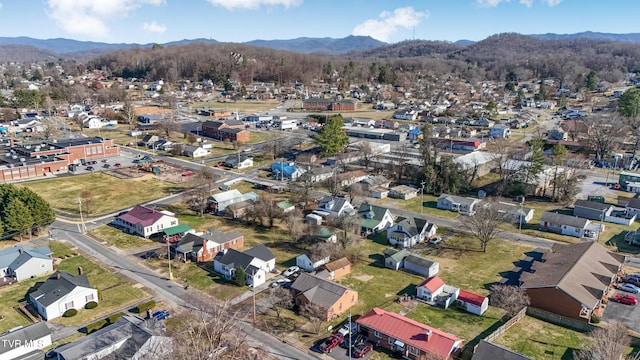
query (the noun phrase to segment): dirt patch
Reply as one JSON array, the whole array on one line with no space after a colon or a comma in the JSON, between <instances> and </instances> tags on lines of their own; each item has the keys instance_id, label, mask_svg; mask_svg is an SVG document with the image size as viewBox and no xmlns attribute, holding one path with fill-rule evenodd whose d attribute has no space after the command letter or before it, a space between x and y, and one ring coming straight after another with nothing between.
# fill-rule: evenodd
<instances>
[{"instance_id":1,"label":"dirt patch","mask_svg":"<svg viewBox=\"0 0 640 360\"><path fill-rule=\"evenodd\" d=\"M164 109L159 107L153 106L146 106L144 107L136 107L133 111L137 114L135 115L150 114L165 114L170 113L173 111L170 109Z\"/></svg>"},{"instance_id":2,"label":"dirt patch","mask_svg":"<svg viewBox=\"0 0 640 360\"><path fill-rule=\"evenodd\" d=\"M366 274L360 274L356 276L353 277L356 279L365 282L367 282L373 279L374 277L374 276Z\"/></svg>"}]
</instances>

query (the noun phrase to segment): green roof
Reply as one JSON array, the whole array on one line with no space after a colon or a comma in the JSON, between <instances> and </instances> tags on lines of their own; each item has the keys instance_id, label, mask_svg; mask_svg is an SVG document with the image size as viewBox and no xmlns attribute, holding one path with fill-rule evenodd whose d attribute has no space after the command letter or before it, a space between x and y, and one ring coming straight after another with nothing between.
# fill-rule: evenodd
<instances>
[{"instance_id":1,"label":"green roof","mask_svg":"<svg viewBox=\"0 0 640 360\"><path fill-rule=\"evenodd\" d=\"M163 231L166 235L171 236L176 235L180 233L184 233L192 229L189 225L185 224L181 224L175 226L164 229Z\"/></svg>"},{"instance_id":2,"label":"green roof","mask_svg":"<svg viewBox=\"0 0 640 360\"><path fill-rule=\"evenodd\" d=\"M279 202L276 204L279 208L284 209L286 209L294 206L294 205L291 201L287 200L286 200Z\"/></svg>"},{"instance_id":3,"label":"green roof","mask_svg":"<svg viewBox=\"0 0 640 360\"><path fill-rule=\"evenodd\" d=\"M364 219L361 223L361 227L367 229L373 229L380 224L380 220L372 219Z\"/></svg>"},{"instance_id":4,"label":"green roof","mask_svg":"<svg viewBox=\"0 0 640 360\"><path fill-rule=\"evenodd\" d=\"M330 238L331 236L335 235L335 232L325 227L320 227L315 233L314 235L319 238L326 239Z\"/></svg>"},{"instance_id":5,"label":"green roof","mask_svg":"<svg viewBox=\"0 0 640 360\"><path fill-rule=\"evenodd\" d=\"M387 248L384 252L385 257L389 257L393 259L396 263L400 261L411 254L408 250L403 248L403 249L398 250L391 248Z\"/></svg>"}]
</instances>

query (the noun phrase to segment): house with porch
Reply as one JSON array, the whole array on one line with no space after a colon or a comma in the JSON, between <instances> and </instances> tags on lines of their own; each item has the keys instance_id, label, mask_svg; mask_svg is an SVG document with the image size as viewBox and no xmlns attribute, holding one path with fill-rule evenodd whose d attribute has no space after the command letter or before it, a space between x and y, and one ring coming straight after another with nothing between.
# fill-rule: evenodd
<instances>
[{"instance_id":1,"label":"house with porch","mask_svg":"<svg viewBox=\"0 0 640 360\"><path fill-rule=\"evenodd\" d=\"M540 251L540 257L530 259L530 271L523 271L519 279L520 287L524 289L530 300L530 306L544 310L561 316L585 322L589 322L594 311L600 308L613 286L623 267L624 257L610 252L602 245L596 242L589 241L572 244L554 244L550 251Z\"/></svg>"},{"instance_id":2,"label":"house with porch","mask_svg":"<svg viewBox=\"0 0 640 360\"><path fill-rule=\"evenodd\" d=\"M303 306L308 303L315 304L326 311L326 318L322 320L329 321L338 317L342 314L346 312L358 302L358 292L345 286L339 284L327 279L316 275L305 273L301 273L292 284L290 290L294 298L295 303L299 306Z\"/></svg>"},{"instance_id":3,"label":"house with porch","mask_svg":"<svg viewBox=\"0 0 640 360\"><path fill-rule=\"evenodd\" d=\"M176 218L174 213L167 211L160 211L141 205L137 205L124 214L116 217L113 222L116 226L123 228L126 233L138 235L147 238L153 234L160 233L165 229L178 225L178 219Z\"/></svg>"},{"instance_id":4,"label":"house with porch","mask_svg":"<svg viewBox=\"0 0 640 360\"><path fill-rule=\"evenodd\" d=\"M229 205L245 201L257 202L259 198L258 195L253 192L243 194L235 188L230 190L226 191L212 195L209 200L209 210L215 213L223 212Z\"/></svg>"},{"instance_id":5,"label":"house with porch","mask_svg":"<svg viewBox=\"0 0 640 360\"><path fill-rule=\"evenodd\" d=\"M440 209L458 212L471 215L475 213L475 207L482 202L478 199L464 197L453 195L445 194L441 194L437 200L437 208Z\"/></svg>"},{"instance_id":6,"label":"house with porch","mask_svg":"<svg viewBox=\"0 0 640 360\"><path fill-rule=\"evenodd\" d=\"M393 220L394 218L389 209L367 203L362 203L358 209L358 215L361 219L360 223L361 229L361 234L368 234L377 233L393 225Z\"/></svg>"},{"instance_id":7,"label":"house with porch","mask_svg":"<svg viewBox=\"0 0 640 360\"><path fill-rule=\"evenodd\" d=\"M99 302L97 291L89 282L81 267L78 267L78 274L75 276L66 272L57 272L47 279L45 282L36 284L31 292L28 293L28 300L34 307L40 316L44 319L48 321L62 316L67 310L72 309L80 310L84 308L87 303L92 301Z\"/></svg>"},{"instance_id":8,"label":"house with porch","mask_svg":"<svg viewBox=\"0 0 640 360\"><path fill-rule=\"evenodd\" d=\"M327 264L330 260L330 255L324 256L318 256L314 254L307 253L296 256L296 265L301 269L308 272L312 272L321 266Z\"/></svg>"},{"instance_id":9,"label":"house with porch","mask_svg":"<svg viewBox=\"0 0 640 360\"><path fill-rule=\"evenodd\" d=\"M540 222L540 230L581 238L585 236L595 238L600 227L596 225L599 228L593 228L590 220L584 218L548 211L542 214Z\"/></svg>"},{"instance_id":10,"label":"house with porch","mask_svg":"<svg viewBox=\"0 0 640 360\"><path fill-rule=\"evenodd\" d=\"M399 314L387 311L380 308L375 308L356 320L358 330L377 346L381 346L393 352L397 352L404 358L414 360L422 360L431 357L442 359L451 359L458 355L462 348L462 339L456 336L408 318Z\"/></svg>"},{"instance_id":11,"label":"house with porch","mask_svg":"<svg viewBox=\"0 0 640 360\"><path fill-rule=\"evenodd\" d=\"M415 198L417 196L418 190L415 188L405 185L399 185L389 189L388 197L404 200Z\"/></svg>"},{"instance_id":12,"label":"house with porch","mask_svg":"<svg viewBox=\"0 0 640 360\"><path fill-rule=\"evenodd\" d=\"M212 261L217 254L228 249L239 249L243 247L244 243L244 236L238 231L234 231L227 233L217 230L210 230L205 233L199 235L194 233L188 233L177 242L171 246L171 252L175 254L176 258L185 262L189 261L198 262L203 262Z\"/></svg>"},{"instance_id":13,"label":"house with porch","mask_svg":"<svg viewBox=\"0 0 640 360\"><path fill-rule=\"evenodd\" d=\"M317 211L320 212L325 213L329 216L334 216L339 217L345 215L349 215L354 213L355 209L348 199L332 196L327 195L322 198L318 206Z\"/></svg>"},{"instance_id":14,"label":"house with porch","mask_svg":"<svg viewBox=\"0 0 640 360\"><path fill-rule=\"evenodd\" d=\"M266 280L267 273L275 270L275 257L267 247L263 245L259 245L244 252L241 252L234 249L228 249L226 252L217 254L214 259L214 270L222 275L228 280L235 279L236 268L242 268L245 273L245 280L247 285L254 287L263 284Z\"/></svg>"},{"instance_id":15,"label":"house with porch","mask_svg":"<svg viewBox=\"0 0 640 360\"><path fill-rule=\"evenodd\" d=\"M407 218L399 218L396 224L387 229L387 239L391 245L398 246L405 248L413 247L415 245L427 241L436 236L437 226L426 219L417 217L409 217Z\"/></svg>"}]
</instances>

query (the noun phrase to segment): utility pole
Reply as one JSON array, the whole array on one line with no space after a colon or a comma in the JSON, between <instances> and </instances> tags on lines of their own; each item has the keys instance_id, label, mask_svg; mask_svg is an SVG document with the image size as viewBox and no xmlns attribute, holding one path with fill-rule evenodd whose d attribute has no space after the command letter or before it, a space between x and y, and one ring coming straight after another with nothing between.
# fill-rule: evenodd
<instances>
[{"instance_id":1,"label":"utility pole","mask_svg":"<svg viewBox=\"0 0 640 360\"><path fill-rule=\"evenodd\" d=\"M351 354L352 342L351 344L352 336L352 330L351 315L351 311L349 311L348 320L349 332L348 334L349 338L348 347L348 352L349 360L351 360Z\"/></svg>"},{"instance_id":2,"label":"utility pole","mask_svg":"<svg viewBox=\"0 0 640 360\"><path fill-rule=\"evenodd\" d=\"M523 215L523 204L525 199L524 194L521 198L520 205L519 222L519 232L520 234L522 229Z\"/></svg>"},{"instance_id":3,"label":"utility pole","mask_svg":"<svg viewBox=\"0 0 640 360\"><path fill-rule=\"evenodd\" d=\"M257 322L256 311L256 307L255 288L255 274L256 270L254 269L252 276L252 283L251 288L252 286L253 307L253 324L255 328Z\"/></svg>"},{"instance_id":4,"label":"utility pole","mask_svg":"<svg viewBox=\"0 0 640 360\"><path fill-rule=\"evenodd\" d=\"M81 198L78 198L79 210L80 214L81 226L80 232L84 234L86 232L86 228L83 217L82 209L82 205Z\"/></svg>"},{"instance_id":5,"label":"utility pole","mask_svg":"<svg viewBox=\"0 0 640 360\"><path fill-rule=\"evenodd\" d=\"M421 183L421 200L420 213L423 214L424 200L424 189L426 182L423 180Z\"/></svg>"},{"instance_id":6,"label":"utility pole","mask_svg":"<svg viewBox=\"0 0 640 360\"><path fill-rule=\"evenodd\" d=\"M167 248L168 254L167 252L168 260L169 276L169 280L173 280L173 276L171 266L171 259L170 246L170 242L168 238L166 240L167 244Z\"/></svg>"}]
</instances>

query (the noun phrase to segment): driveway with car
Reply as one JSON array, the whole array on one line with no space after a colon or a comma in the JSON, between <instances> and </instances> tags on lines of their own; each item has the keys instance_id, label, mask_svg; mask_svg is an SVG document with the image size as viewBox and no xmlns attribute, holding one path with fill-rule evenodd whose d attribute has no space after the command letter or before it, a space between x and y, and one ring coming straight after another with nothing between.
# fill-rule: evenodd
<instances>
[{"instance_id":1,"label":"driveway with car","mask_svg":"<svg viewBox=\"0 0 640 360\"><path fill-rule=\"evenodd\" d=\"M615 294L610 298L604 312L602 319L607 322L618 321L622 323L631 329L637 332L640 332L640 306L636 305L630 305L614 301L615 296L619 295L623 296L628 295L637 296L637 294L633 295L628 292L617 290Z\"/></svg>"}]
</instances>

